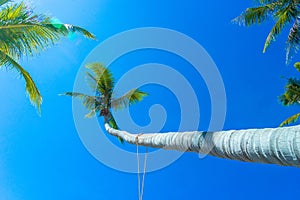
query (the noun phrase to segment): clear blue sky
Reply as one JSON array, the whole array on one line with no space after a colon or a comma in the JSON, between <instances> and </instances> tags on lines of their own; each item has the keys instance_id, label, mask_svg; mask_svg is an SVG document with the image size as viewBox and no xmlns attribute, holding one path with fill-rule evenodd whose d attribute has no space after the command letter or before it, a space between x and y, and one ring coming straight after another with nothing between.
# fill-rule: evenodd
<instances>
[{"instance_id":1,"label":"clear blue sky","mask_svg":"<svg viewBox=\"0 0 300 200\"><path fill-rule=\"evenodd\" d=\"M277 98L282 92L286 80L280 77L298 76L296 72L291 66L285 66L284 44L286 33L282 34L266 53L262 54L263 44L272 23L246 28L232 24L231 20L252 4L251 0L245 1L189 1L155 0L151 1L91 0L82 1L76 0L37 0L31 2L37 12L44 12L56 17L65 23L75 24L86 28L97 36L98 41L90 41L78 36L72 41L64 40L59 44L34 58L23 59L22 63L34 78L43 96L42 117L38 116L35 109L31 106L24 92L24 82L15 72L2 70L0 74L0 88L1 94L0 115L0 200L35 200L72 199L76 200L123 199L137 199L137 175L120 172L110 168L97 161L85 148L79 138L73 120L71 98L57 96L61 93L72 90L77 71L90 51L107 38L122 31L140 27L164 27L184 33L202 45L214 60L224 81L227 98L227 113L224 129L275 127L288 116L299 111L297 107L286 108L279 104ZM197 154L187 153L171 165L161 170L147 174L146 178L144 199L228 199L232 200L247 199L296 199L298 195L300 174L298 169L294 168L239 162L210 157L199 159ZM201 105L201 114L200 129L205 129L210 118L210 102L203 80L197 76L192 76L193 71L183 67L185 63L175 56L162 52L147 50L129 54L116 61L110 68L117 78L136 65L152 62L166 64L178 70L188 78L195 89ZM151 96L131 109L133 117L141 125L149 123L148 110L151 104L163 104L169 113L164 131L177 130L179 117L174 110L179 108L173 94L166 89L155 85L143 87ZM127 144L122 148L135 150Z\"/></svg>"}]
</instances>

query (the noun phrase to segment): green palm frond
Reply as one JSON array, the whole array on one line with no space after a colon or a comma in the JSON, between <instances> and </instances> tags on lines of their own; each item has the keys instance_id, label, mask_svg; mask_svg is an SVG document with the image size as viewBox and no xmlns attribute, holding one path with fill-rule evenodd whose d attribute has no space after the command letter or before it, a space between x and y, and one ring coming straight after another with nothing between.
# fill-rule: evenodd
<instances>
[{"instance_id":1,"label":"green palm frond","mask_svg":"<svg viewBox=\"0 0 300 200\"><path fill-rule=\"evenodd\" d=\"M11 2L11 0L0 0L0 6L1 6L9 2Z\"/></svg>"},{"instance_id":2,"label":"green palm frond","mask_svg":"<svg viewBox=\"0 0 300 200\"><path fill-rule=\"evenodd\" d=\"M233 21L234 23L243 24L247 26L250 26L257 23L259 24L269 19L270 15L275 9L278 5L278 3L276 2L257 7L245 9L247 10L239 16L234 19Z\"/></svg>"},{"instance_id":3,"label":"green palm frond","mask_svg":"<svg viewBox=\"0 0 300 200\"><path fill-rule=\"evenodd\" d=\"M300 113L298 113L294 115L285 120L279 125L280 127L294 123L298 121L300 116Z\"/></svg>"},{"instance_id":4,"label":"green palm frond","mask_svg":"<svg viewBox=\"0 0 300 200\"><path fill-rule=\"evenodd\" d=\"M84 116L87 118L91 118L94 117L97 113L96 114L97 110L96 108L94 109L93 109L88 113Z\"/></svg>"},{"instance_id":5,"label":"green palm frond","mask_svg":"<svg viewBox=\"0 0 300 200\"><path fill-rule=\"evenodd\" d=\"M62 36L68 36L69 33L76 32L80 33L89 38L95 38L92 34L85 30L79 27L70 25L62 24L53 24L50 18L44 15L33 14L33 12L23 3L7 6L0 11L0 41L1 39L0 49L7 53L13 57L19 58L23 55L32 55L59 41Z\"/></svg>"},{"instance_id":6,"label":"green palm frond","mask_svg":"<svg viewBox=\"0 0 300 200\"><path fill-rule=\"evenodd\" d=\"M9 0L0 0L0 4L1 8L0 13L0 57L1 61L0 65L9 66L17 70L25 80L26 84L26 91L30 97L30 101L37 107L39 112L42 100L41 96L34 82L27 71L26 71L16 62L23 56L31 56L43 50L59 41L63 37L67 36L71 33L75 33L76 32L81 34L88 38L95 39L94 35L82 28L81 27L58 23L53 23L53 20L45 15L34 14L32 10L23 3L9 3Z\"/></svg>"},{"instance_id":7,"label":"green palm frond","mask_svg":"<svg viewBox=\"0 0 300 200\"><path fill-rule=\"evenodd\" d=\"M39 91L36 86L34 82L28 72L12 58L8 55L0 50L0 65L3 66L8 66L12 68L17 70L24 79L26 84L26 91L29 96L30 100L33 105L37 107L37 108L40 113L40 107L42 102L42 98Z\"/></svg>"},{"instance_id":8,"label":"green palm frond","mask_svg":"<svg viewBox=\"0 0 300 200\"><path fill-rule=\"evenodd\" d=\"M83 105L88 109L94 111L92 110L97 110L101 103L99 98L95 96L92 96L81 93L75 92L67 92L60 95L71 96L77 98L81 100L82 100ZM88 114L89 117L92 114Z\"/></svg>"},{"instance_id":9,"label":"green palm frond","mask_svg":"<svg viewBox=\"0 0 300 200\"><path fill-rule=\"evenodd\" d=\"M111 98L112 93L114 86L114 79L112 74L110 70L104 67L102 64L98 63L89 63L91 64L87 64L86 67L87 68L93 71L94 75L94 77L92 74L88 74L92 79L97 81L96 84L96 90L98 91L109 98Z\"/></svg>"},{"instance_id":10,"label":"green palm frond","mask_svg":"<svg viewBox=\"0 0 300 200\"><path fill-rule=\"evenodd\" d=\"M286 54L286 63L288 63L291 59L292 55L296 53L299 49L300 39L300 21L299 17L297 17L291 29L290 30L288 37L287 43Z\"/></svg>"},{"instance_id":11,"label":"green palm frond","mask_svg":"<svg viewBox=\"0 0 300 200\"><path fill-rule=\"evenodd\" d=\"M283 105L287 106L295 104L300 104L300 80L299 80L295 78L290 78L289 77L288 82L285 87L285 93L280 96L279 99L282 104L283 102Z\"/></svg>"},{"instance_id":12,"label":"green palm frond","mask_svg":"<svg viewBox=\"0 0 300 200\"><path fill-rule=\"evenodd\" d=\"M280 102L285 106L298 105L300 105L300 80L296 78L289 78L287 83L285 87L285 92L279 98ZM280 125L280 127L294 123L299 120L300 114L299 112L298 114L296 114L283 121ZM294 65L294 66L299 72L300 68L300 63L298 62L297 61Z\"/></svg>"},{"instance_id":13,"label":"green palm frond","mask_svg":"<svg viewBox=\"0 0 300 200\"><path fill-rule=\"evenodd\" d=\"M270 46L271 42L275 40L277 36L281 33L285 25L289 23L294 19L295 19L297 11L292 5L290 5L288 6L282 10L279 10L275 15L278 19L276 23L271 30L265 42L265 43L263 51L264 53L269 46Z\"/></svg>"},{"instance_id":14,"label":"green palm frond","mask_svg":"<svg viewBox=\"0 0 300 200\"><path fill-rule=\"evenodd\" d=\"M287 24L294 23L294 24L290 31L287 42L286 55L286 63L288 63L291 58L293 53L297 52L300 39L299 32L298 34L299 24L297 21L298 16L300 16L299 12L300 2L295 0L255 0L253 1L259 5L253 8L249 8L239 16L232 21L237 23L242 24L246 26L250 26L254 24L260 24L272 18L275 22L275 24L272 28L267 37L264 45L263 52L265 52L272 42L275 41L276 37L280 34Z\"/></svg>"},{"instance_id":15,"label":"green palm frond","mask_svg":"<svg viewBox=\"0 0 300 200\"><path fill-rule=\"evenodd\" d=\"M140 91L142 90L137 89L133 89L131 90L121 97L116 99L113 99L111 102L111 107L115 109L120 109L128 107L131 105L140 101L146 96L148 95L147 93Z\"/></svg>"},{"instance_id":16,"label":"green palm frond","mask_svg":"<svg viewBox=\"0 0 300 200\"><path fill-rule=\"evenodd\" d=\"M97 87L97 81L98 83L97 79L91 74L92 73L86 72L86 77L85 77L88 84L94 93L95 91L96 93Z\"/></svg>"},{"instance_id":17,"label":"green palm frond","mask_svg":"<svg viewBox=\"0 0 300 200\"><path fill-rule=\"evenodd\" d=\"M61 31L65 32L65 34L75 33L79 33L87 38L92 39L96 39L95 35L94 35L85 29L78 26L76 26L69 24L62 24L62 28L58 29ZM51 24L51 26L56 26L53 24Z\"/></svg>"},{"instance_id":18,"label":"green palm frond","mask_svg":"<svg viewBox=\"0 0 300 200\"><path fill-rule=\"evenodd\" d=\"M260 4L267 4L277 2L277 0L256 0L254 1Z\"/></svg>"},{"instance_id":19,"label":"green palm frond","mask_svg":"<svg viewBox=\"0 0 300 200\"><path fill-rule=\"evenodd\" d=\"M294 65L294 67L298 70L296 71L300 72L300 62L296 62Z\"/></svg>"},{"instance_id":20,"label":"green palm frond","mask_svg":"<svg viewBox=\"0 0 300 200\"><path fill-rule=\"evenodd\" d=\"M120 137L117 137L120 143L123 144L124 144L124 139Z\"/></svg>"}]
</instances>

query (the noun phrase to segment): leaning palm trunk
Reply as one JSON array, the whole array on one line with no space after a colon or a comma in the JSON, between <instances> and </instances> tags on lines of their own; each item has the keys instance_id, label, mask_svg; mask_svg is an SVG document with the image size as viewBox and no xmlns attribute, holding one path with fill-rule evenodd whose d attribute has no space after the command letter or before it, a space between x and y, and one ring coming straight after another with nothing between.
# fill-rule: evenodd
<instances>
[{"instance_id":1,"label":"leaning palm trunk","mask_svg":"<svg viewBox=\"0 0 300 200\"><path fill-rule=\"evenodd\" d=\"M300 126L296 126L279 128L253 129L210 132L202 132L198 131L190 132L175 132L163 133L141 134L133 134L111 128L108 124L105 124L106 131L112 135L122 138L127 142L133 144L137 144L141 146L146 146L154 148L160 148L173 150L193 152L212 155L217 157L248 162L253 162L275 164L286 166L291 166L300 167Z\"/></svg>"}]
</instances>

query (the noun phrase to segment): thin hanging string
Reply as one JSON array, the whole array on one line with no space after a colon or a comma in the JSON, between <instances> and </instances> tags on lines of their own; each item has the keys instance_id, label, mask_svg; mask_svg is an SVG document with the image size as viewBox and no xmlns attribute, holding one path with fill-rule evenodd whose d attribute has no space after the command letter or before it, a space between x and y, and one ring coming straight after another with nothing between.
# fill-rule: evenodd
<instances>
[{"instance_id":1,"label":"thin hanging string","mask_svg":"<svg viewBox=\"0 0 300 200\"><path fill-rule=\"evenodd\" d=\"M144 161L144 169L142 181L141 196L141 200L142 200L144 192L144 186L146 171L147 160L148 152L148 147L146 147L146 151Z\"/></svg>"},{"instance_id":2,"label":"thin hanging string","mask_svg":"<svg viewBox=\"0 0 300 200\"><path fill-rule=\"evenodd\" d=\"M141 196L140 192L141 194L140 185L140 163L139 154L138 139L138 135L136 138L136 148L137 146L136 150L137 154L136 153L137 157L138 172L137 177L138 175L138 194L139 200L141 200Z\"/></svg>"},{"instance_id":3,"label":"thin hanging string","mask_svg":"<svg viewBox=\"0 0 300 200\"><path fill-rule=\"evenodd\" d=\"M143 173L142 182L141 184L140 175L140 161L139 152L138 137L142 134L138 134L140 135L137 135L136 139L137 155L138 172L138 190L139 200L142 200L143 198L144 190L144 186L146 171L147 160L148 152L148 147L146 147L146 152L144 160L144 168ZM142 189L141 187L142 184Z\"/></svg>"}]
</instances>

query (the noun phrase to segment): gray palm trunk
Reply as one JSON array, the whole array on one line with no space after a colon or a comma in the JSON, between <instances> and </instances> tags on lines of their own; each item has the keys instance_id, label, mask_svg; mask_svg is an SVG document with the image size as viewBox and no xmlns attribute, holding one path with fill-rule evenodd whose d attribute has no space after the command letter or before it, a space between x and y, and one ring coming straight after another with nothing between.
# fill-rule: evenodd
<instances>
[{"instance_id":1,"label":"gray palm trunk","mask_svg":"<svg viewBox=\"0 0 300 200\"><path fill-rule=\"evenodd\" d=\"M107 124L104 125L109 134L123 138L127 142L133 144L137 144L140 146L146 146L154 148L161 148L165 149L200 153L228 159L250 162L276 164L284 166L291 166L300 167L300 125L296 126L277 128L254 129L221 131L211 132L203 132L199 131L187 132L152 133L146 134L132 134L125 131L117 130L112 128Z\"/></svg>"}]
</instances>

